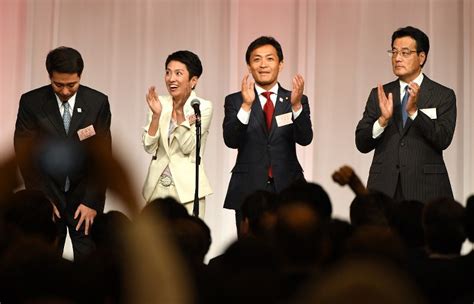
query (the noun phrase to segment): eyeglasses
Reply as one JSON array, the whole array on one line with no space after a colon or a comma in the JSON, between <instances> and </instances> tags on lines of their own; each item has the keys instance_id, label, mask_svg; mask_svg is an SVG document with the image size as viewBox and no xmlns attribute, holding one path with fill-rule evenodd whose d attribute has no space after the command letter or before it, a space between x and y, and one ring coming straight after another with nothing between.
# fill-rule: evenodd
<instances>
[{"instance_id":1,"label":"eyeglasses","mask_svg":"<svg viewBox=\"0 0 474 304\"><path fill-rule=\"evenodd\" d=\"M389 56L389 57L394 58L399 54L404 58L408 58L412 53L417 53L417 50L404 49L400 50L393 49L387 51Z\"/></svg>"}]
</instances>

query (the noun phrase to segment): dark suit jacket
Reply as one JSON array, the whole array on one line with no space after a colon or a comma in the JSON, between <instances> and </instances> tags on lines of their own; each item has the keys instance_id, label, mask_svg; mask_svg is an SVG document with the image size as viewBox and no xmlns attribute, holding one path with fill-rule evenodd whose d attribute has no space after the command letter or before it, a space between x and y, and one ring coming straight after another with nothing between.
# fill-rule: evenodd
<instances>
[{"instance_id":1,"label":"dark suit jacket","mask_svg":"<svg viewBox=\"0 0 474 304\"><path fill-rule=\"evenodd\" d=\"M248 125L241 124L237 116L243 102L241 92L228 95L225 100L225 116L223 124L223 132L225 144L229 147L238 150L237 160L233 170L226 197L224 207L230 209L239 209L245 197L256 190L265 188L268 177L268 168L271 164L276 191L280 191L290 185L293 181L304 178L302 168L298 161L296 151L296 143L304 146L311 143L313 135L308 100L306 96L301 97L303 109L298 118L293 120L293 123L278 128L275 117L279 115L292 112L290 99L291 92L280 87L278 93L271 130L268 132L260 101L255 90L256 98L252 106Z\"/></svg>"},{"instance_id":2,"label":"dark suit jacket","mask_svg":"<svg viewBox=\"0 0 474 304\"><path fill-rule=\"evenodd\" d=\"M453 197L447 170L443 158L443 150L449 146L453 137L456 121L456 100L454 91L435 82L424 76L419 92L417 117L412 121L409 117L404 128L402 125L400 95L400 86L398 80L384 85L384 92L393 94L394 114L382 134L376 139L372 138L373 123L381 116L376 87L370 93L364 113L356 128L356 145L359 151L366 153L375 150L367 185L369 189L383 192L390 196L394 197L399 176L404 197L408 200L418 200L423 202L438 197ZM435 107L437 119L431 118L421 110Z\"/></svg>"},{"instance_id":3,"label":"dark suit jacket","mask_svg":"<svg viewBox=\"0 0 474 304\"><path fill-rule=\"evenodd\" d=\"M101 213L104 207L106 186L103 178L97 177L96 165L98 160L94 153L99 150L106 154L100 157L110 157L111 143L110 125L111 121L110 106L106 95L85 86L80 86L77 92L75 104L68 134L66 134L56 97L50 84L23 94L21 98L17 117L14 141L17 160L27 189L37 189L43 191L57 206L62 213L66 207L70 210L75 210L80 203L92 208ZM96 135L81 141L76 131L92 125L95 131ZM69 204L66 204L64 189L66 177L70 180Z\"/></svg>"}]
</instances>

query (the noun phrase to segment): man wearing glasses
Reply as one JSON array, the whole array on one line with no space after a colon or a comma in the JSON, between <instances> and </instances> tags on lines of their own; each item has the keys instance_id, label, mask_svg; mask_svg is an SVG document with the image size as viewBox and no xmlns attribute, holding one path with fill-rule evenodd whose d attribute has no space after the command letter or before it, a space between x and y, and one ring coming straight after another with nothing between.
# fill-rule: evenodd
<instances>
[{"instance_id":1,"label":"man wearing glasses","mask_svg":"<svg viewBox=\"0 0 474 304\"><path fill-rule=\"evenodd\" d=\"M451 143L456 125L456 100L454 91L435 82L422 73L422 68L426 62L429 50L429 40L426 34L416 28L409 26L395 31L392 36L392 48L388 52L391 59L393 72L399 79L384 85L379 85L371 91L363 115L356 128L356 145L359 151L366 153L375 150L367 185L369 190L381 191L397 200L418 200L423 202L440 197L453 197L447 170L443 158L443 152Z\"/></svg>"}]
</instances>

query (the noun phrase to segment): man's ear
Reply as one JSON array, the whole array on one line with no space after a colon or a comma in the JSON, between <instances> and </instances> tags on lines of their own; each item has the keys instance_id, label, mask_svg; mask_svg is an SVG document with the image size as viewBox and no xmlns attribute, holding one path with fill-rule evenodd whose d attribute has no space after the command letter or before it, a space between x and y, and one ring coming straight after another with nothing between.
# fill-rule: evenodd
<instances>
[{"instance_id":1,"label":"man's ear","mask_svg":"<svg viewBox=\"0 0 474 304\"><path fill-rule=\"evenodd\" d=\"M420 57L420 66L423 66L426 60L426 56L425 52L420 52L418 56Z\"/></svg>"},{"instance_id":2,"label":"man's ear","mask_svg":"<svg viewBox=\"0 0 474 304\"><path fill-rule=\"evenodd\" d=\"M251 74L253 74L251 72L251 68L249 64L247 64L248 73Z\"/></svg>"},{"instance_id":3,"label":"man's ear","mask_svg":"<svg viewBox=\"0 0 474 304\"><path fill-rule=\"evenodd\" d=\"M284 61L283 60L279 62L279 72L281 72L284 66Z\"/></svg>"}]
</instances>

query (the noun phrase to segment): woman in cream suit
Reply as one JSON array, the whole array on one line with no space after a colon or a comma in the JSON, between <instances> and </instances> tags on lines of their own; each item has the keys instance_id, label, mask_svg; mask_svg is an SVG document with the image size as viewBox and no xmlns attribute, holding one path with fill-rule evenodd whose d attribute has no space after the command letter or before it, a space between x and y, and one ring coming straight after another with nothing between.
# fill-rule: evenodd
<instances>
[{"instance_id":1,"label":"woman in cream suit","mask_svg":"<svg viewBox=\"0 0 474 304\"><path fill-rule=\"evenodd\" d=\"M197 98L200 102L201 122L201 144L200 153L202 157L209 130L212 114L212 106L211 102L196 96L194 89L202 72L202 66L199 57L190 51L178 51L168 56L165 65L165 81L169 96L158 96L154 86L150 87L146 96L146 100L149 108L148 122L144 129L142 140L145 151L153 155L143 189L143 195L147 203L156 198L171 196L185 205L191 215L192 213L195 189L195 139L196 131L194 110L191 106L191 101ZM205 209L204 198L212 192L201 161L199 168L199 194L200 202L199 215L203 218Z\"/></svg>"}]
</instances>

